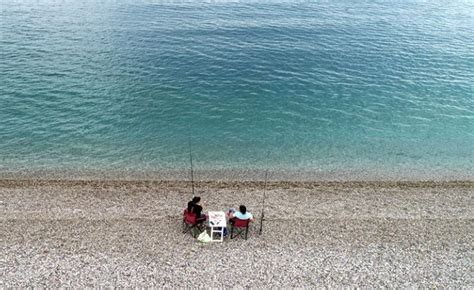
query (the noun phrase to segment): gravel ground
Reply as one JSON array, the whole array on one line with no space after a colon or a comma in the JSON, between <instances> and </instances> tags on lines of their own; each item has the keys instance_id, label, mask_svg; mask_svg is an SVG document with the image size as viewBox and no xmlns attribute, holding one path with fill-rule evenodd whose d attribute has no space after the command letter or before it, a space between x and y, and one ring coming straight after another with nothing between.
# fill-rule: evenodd
<instances>
[{"instance_id":1,"label":"gravel ground","mask_svg":"<svg viewBox=\"0 0 474 290\"><path fill-rule=\"evenodd\" d=\"M337 287L345 286L366 287L459 287L474 288L473 266L474 182L273 182L268 185L263 236L258 235L259 221L253 225L247 241L239 239L203 245L181 231L181 213L190 196L189 184L185 182L133 181L56 181L0 180L0 287L48 286L53 287L142 286L175 287ZM244 203L259 219L263 184L259 182L200 182L195 185L203 200L205 210L220 210Z\"/></svg>"}]
</instances>

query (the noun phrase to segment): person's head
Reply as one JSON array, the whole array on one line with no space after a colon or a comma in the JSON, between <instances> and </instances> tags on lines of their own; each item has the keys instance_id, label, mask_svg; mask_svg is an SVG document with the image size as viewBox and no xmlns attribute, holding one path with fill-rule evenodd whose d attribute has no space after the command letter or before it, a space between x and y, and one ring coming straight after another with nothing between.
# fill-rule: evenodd
<instances>
[{"instance_id":1,"label":"person's head","mask_svg":"<svg viewBox=\"0 0 474 290\"><path fill-rule=\"evenodd\" d=\"M247 210L246 207L247 206L241 205L240 204L239 211L243 214L245 214Z\"/></svg>"},{"instance_id":2,"label":"person's head","mask_svg":"<svg viewBox=\"0 0 474 290\"><path fill-rule=\"evenodd\" d=\"M194 198L193 196L192 202L196 204L198 204L200 202L201 198L199 196L195 196Z\"/></svg>"}]
</instances>

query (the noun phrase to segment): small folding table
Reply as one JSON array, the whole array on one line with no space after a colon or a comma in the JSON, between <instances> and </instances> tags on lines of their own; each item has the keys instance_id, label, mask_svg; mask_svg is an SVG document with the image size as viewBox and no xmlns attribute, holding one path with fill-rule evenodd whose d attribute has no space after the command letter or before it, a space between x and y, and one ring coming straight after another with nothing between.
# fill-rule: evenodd
<instances>
[{"instance_id":1,"label":"small folding table","mask_svg":"<svg viewBox=\"0 0 474 290\"><path fill-rule=\"evenodd\" d=\"M208 218L209 222L210 232L211 241L214 242L223 242L224 236L224 229L226 226L226 217L224 212L222 211L212 211L208 212ZM220 234L220 238L218 239L214 239L214 234Z\"/></svg>"}]
</instances>

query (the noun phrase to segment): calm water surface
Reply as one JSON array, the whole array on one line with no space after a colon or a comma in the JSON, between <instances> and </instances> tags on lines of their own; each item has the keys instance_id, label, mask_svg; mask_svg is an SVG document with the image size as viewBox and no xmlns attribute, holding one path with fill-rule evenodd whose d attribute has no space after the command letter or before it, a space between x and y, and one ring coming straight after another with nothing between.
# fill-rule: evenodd
<instances>
[{"instance_id":1,"label":"calm water surface","mask_svg":"<svg viewBox=\"0 0 474 290\"><path fill-rule=\"evenodd\" d=\"M0 9L0 173L34 170L184 170L188 167L189 138L192 143L195 166L198 170L242 170L266 168L283 171L308 171L323 175L344 172L349 176L364 173L382 178L424 176L472 177L474 142L474 1L347 1L273 2L269 1L200 3L201 1L182 2L134 1L1 1Z\"/></svg>"}]
</instances>

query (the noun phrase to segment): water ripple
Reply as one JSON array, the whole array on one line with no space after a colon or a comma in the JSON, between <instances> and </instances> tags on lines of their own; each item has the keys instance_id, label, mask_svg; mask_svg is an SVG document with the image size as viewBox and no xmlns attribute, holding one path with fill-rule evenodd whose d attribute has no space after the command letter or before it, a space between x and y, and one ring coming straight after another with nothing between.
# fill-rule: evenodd
<instances>
[{"instance_id":1,"label":"water ripple","mask_svg":"<svg viewBox=\"0 0 474 290\"><path fill-rule=\"evenodd\" d=\"M443 164L447 172L471 171L473 167L474 137L474 16L474 5L466 1L453 1L446 3L408 1L403 3L367 2L355 3L347 1L293 3L289 1L203 3L195 1L175 3L56 2L9 1L2 4L0 12L0 168L18 169L33 168L116 168L139 169L182 168L187 166L188 136L192 137L198 168L248 168L267 165L282 170L354 170L426 172ZM271 161L262 160L272 151Z\"/></svg>"}]
</instances>

